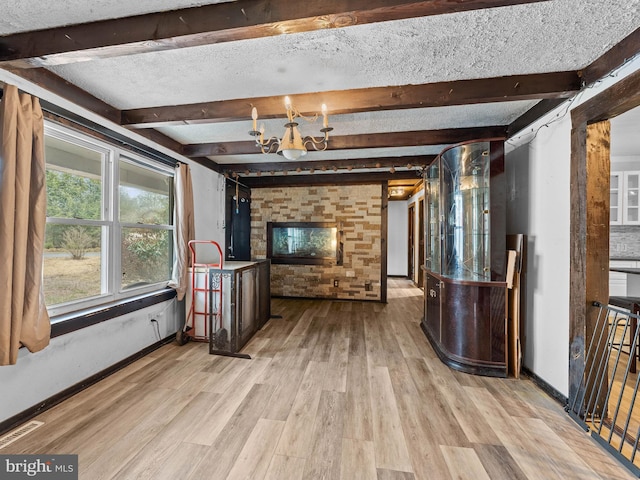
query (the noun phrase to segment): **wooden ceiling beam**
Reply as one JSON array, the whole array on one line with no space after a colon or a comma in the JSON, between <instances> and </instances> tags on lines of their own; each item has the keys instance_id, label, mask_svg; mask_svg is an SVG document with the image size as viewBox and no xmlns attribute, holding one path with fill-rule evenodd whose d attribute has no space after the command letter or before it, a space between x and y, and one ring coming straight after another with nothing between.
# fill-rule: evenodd
<instances>
[{"instance_id":1,"label":"wooden ceiling beam","mask_svg":"<svg viewBox=\"0 0 640 480\"><path fill-rule=\"evenodd\" d=\"M367 134L330 137L327 150L348 150L352 149L439 145L488 138L506 138L507 126L487 126L485 127L459 128L437 130L411 131L371 134ZM231 155L255 154L261 152L253 141L195 144L185 145L182 150L182 154L188 157L201 157Z\"/></svg>"},{"instance_id":2,"label":"wooden ceiling beam","mask_svg":"<svg viewBox=\"0 0 640 480\"><path fill-rule=\"evenodd\" d=\"M536 121L544 115L567 100L563 98L558 99L546 99L539 102L511 123L508 127L508 136L511 137Z\"/></svg>"},{"instance_id":3,"label":"wooden ceiling beam","mask_svg":"<svg viewBox=\"0 0 640 480\"><path fill-rule=\"evenodd\" d=\"M566 98L576 93L580 88L581 81L577 71L560 72L441 82L428 84L381 87L311 93L291 96L292 102L303 115L310 115L319 112L321 104L326 104L330 114L347 114L367 111L418 108L552 98ZM282 118L285 114L283 98L271 96L198 103L194 104L154 107L122 111L122 124L127 127L142 128L153 128L164 125L181 125L185 123L207 123L250 120L252 107L256 107L261 118Z\"/></svg>"},{"instance_id":4,"label":"wooden ceiling beam","mask_svg":"<svg viewBox=\"0 0 640 480\"><path fill-rule=\"evenodd\" d=\"M293 2L289 0L239 0L234 1L87 23L8 35L0 38L0 63L10 63L18 67L47 66L147 52L168 50L216 43L351 26L394 20L521 4L536 3L549 0L453 0L427 1L387 0L324 0L320 2Z\"/></svg>"},{"instance_id":5,"label":"wooden ceiling beam","mask_svg":"<svg viewBox=\"0 0 640 480\"><path fill-rule=\"evenodd\" d=\"M610 73L620 67L640 53L640 28L638 28L609 50L581 71L577 72L581 78L581 88L590 85L603 78ZM508 133L510 137L521 131L564 102L564 97L558 97L554 99L550 98L541 101L510 124L508 128Z\"/></svg>"},{"instance_id":6,"label":"wooden ceiling beam","mask_svg":"<svg viewBox=\"0 0 640 480\"><path fill-rule=\"evenodd\" d=\"M117 109L97 98L80 88L72 84L50 71L43 68L27 69L18 69L8 68L12 73L25 79L80 107L92 112L116 124L120 124L121 112ZM156 130L150 129L137 131L138 134L152 141L177 153L181 153L182 145L176 141ZM195 156L190 160L214 171L219 171L218 165L212 160ZM96 131L108 130L109 128L95 125L91 130ZM137 145L139 150L146 147L134 140L129 141ZM124 136L118 135L118 138L124 139ZM61 106L55 110L61 110ZM111 134L112 138L116 134Z\"/></svg>"},{"instance_id":7,"label":"wooden ceiling beam","mask_svg":"<svg viewBox=\"0 0 640 480\"><path fill-rule=\"evenodd\" d=\"M323 171L342 170L385 168L408 168L408 164L412 168L425 166L431 163L436 155L414 155L416 156L393 157L363 158L338 160L314 161L280 161L264 163L218 164L221 172L242 174L262 172L261 173L288 171L309 171L312 169L319 172ZM279 160L283 157L276 157Z\"/></svg>"},{"instance_id":8,"label":"wooden ceiling beam","mask_svg":"<svg viewBox=\"0 0 640 480\"><path fill-rule=\"evenodd\" d=\"M379 183L397 179L413 179L420 178L415 170L410 171L398 171L394 173L386 172L350 173L316 174L294 175L284 175L239 177L237 181L251 188L262 188L283 187L306 186L337 185L348 185L371 184Z\"/></svg>"},{"instance_id":9,"label":"wooden ceiling beam","mask_svg":"<svg viewBox=\"0 0 640 480\"><path fill-rule=\"evenodd\" d=\"M50 71L43 68L29 69L23 69L5 68L10 72L27 80L70 102L94 113L108 120L117 124L121 123L121 112L117 109L94 96Z\"/></svg>"},{"instance_id":10,"label":"wooden ceiling beam","mask_svg":"<svg viewBox=\"0 0 640 480\"><path fill-rule=\"evenodd\" d=\"M604 77L640 53L640 27L633 32L593 62L583 70L582 75L585 85L590 85Z\"/></svg>"}]
</instances>

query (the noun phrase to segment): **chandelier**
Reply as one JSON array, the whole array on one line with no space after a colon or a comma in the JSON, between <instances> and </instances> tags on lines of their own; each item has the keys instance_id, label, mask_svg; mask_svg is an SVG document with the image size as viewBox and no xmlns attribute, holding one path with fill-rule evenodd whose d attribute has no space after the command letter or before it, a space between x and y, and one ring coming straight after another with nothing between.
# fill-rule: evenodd
<instances>
[{"instance_id":1,"label":"chandelier","mask_svg":"<svg viewBox=\"0 0 640 480\"><path fill-rule=\"evenodd\" d=\"M314 122L318 117L317 113L313 118L308 118L302 115L292 104L288 96L285 96L285 105L287 113L288 123L284 124L285 130L284 134L281 139L274 136L270 137L265 140L264 133L264 124L261 124L260 130L257 130L257 125L258 113L255 106L252 110L253 129L248 133L255 138L256 146L260 147L262 153L273 153L273 147L277 145L276 153L284 156L286 159L294 161L307 153L307 145L311 145L315 151L325 151L328 145L329 133L333 128L328 126L328 117L326 105L322 104L323 127L320 131L324 134L324 138L318 140L312 136L308 136L302 137L298 128L298 124L294 119L301 118L309 122Z\"/></svg>"}]
</instances>

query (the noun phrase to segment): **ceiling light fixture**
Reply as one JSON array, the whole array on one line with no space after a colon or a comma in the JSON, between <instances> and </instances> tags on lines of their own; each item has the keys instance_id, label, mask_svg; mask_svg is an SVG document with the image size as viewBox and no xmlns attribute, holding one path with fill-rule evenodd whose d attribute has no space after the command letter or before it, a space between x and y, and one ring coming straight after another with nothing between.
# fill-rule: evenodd
<instances>
[{"instance_id":1,"label":"ceiling light fixture","mask_svg":"<svg viewBox=\"0 0 640 480\"><path fill-rule=\"evenodd\" d=\"M294 120L299 117L309 122L314 122L318 117L317 113L313 118L304 117L292 104L288 96L285 96L285 105L287 113L288 121L284 126L285 132L281 140L275 137L264 138L264 125L260 125L260 130L257 130L257 124L258 114L256 106L252 108L253 129L248 133L255 138L256 144L260 148L262 153L273 153L272 148L277 145L277 153L284 156L287 160L296 160L307 153L306 145L309 144L317 151L325 151L328 145L329 133L333 128L328 126L328 117L326 105L322 104L323 127L320 131L324 134L324 138L319 140L311 136L302 137L298 128L298 123Z\"/></svg>"}]
</instances>

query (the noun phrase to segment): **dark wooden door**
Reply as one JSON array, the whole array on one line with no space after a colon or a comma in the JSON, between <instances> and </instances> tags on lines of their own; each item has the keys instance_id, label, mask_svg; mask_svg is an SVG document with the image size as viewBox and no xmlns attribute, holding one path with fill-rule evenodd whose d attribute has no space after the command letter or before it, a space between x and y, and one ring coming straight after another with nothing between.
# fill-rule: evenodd
<instances>
[{"instance_id":1,"label":"dark wooden door","mask_svg":"<svg viewBox=\"0 0 640 480\"><path fill-rule=\"evenodd\" d=\"M250 205L250 189L231 180L227 180L226 189L226 196L225 235L227 248L225 254L225 260L247 261L251 259L251 255L250 236L251 232Z\"/></svg>"},{"instance_id":2,"label":"dark wooden door","mask_svg":"<svg viewBox=\"0 0 640 480\"><path fill-rule=\"evenodd\" d=\"M424 272L422 267L425 263L425 232L424 209L424 199L421 199L418 204L418 257L417 272L418 282L417 280L418 287L422 288L424 285Z\"/></svg>"},{"instance_id":3,"label":"dark wooden door","mask_svg":"<svg viewBox=\"0 0 640 480\"><path fill-rule=\"evenodd\" d=\"M415 259L414 255L415 249L414 243L415 221L415 205L410 205L408 212L408 277L413 281L415 281L415 275L414 277L415 269Z\"/></svg>"}]
</instances>

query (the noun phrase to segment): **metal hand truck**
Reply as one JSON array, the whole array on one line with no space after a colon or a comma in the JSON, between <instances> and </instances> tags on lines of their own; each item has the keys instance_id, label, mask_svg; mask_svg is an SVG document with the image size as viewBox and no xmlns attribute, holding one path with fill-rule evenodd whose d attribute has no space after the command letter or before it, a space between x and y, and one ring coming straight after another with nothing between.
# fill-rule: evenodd
<instances>
[{"instance_id":1,"label":"metal hand truck","mask_svg":"<svg viewBox=\"0 0 640 480\"><path fill-rule=\"evenodd\" d=\"M216 241L192 240L188 244L191 255L191 294L189 311L186 318L184 327L176 333L176 338L178 345L183 345L190 340L205 342L209 342L209 328L216 332L216 337L222 338L226 336L223 328L222 317L222 278L223 258L222 249ZM197 262L196 247L199 243L211 245L213 249L207 248L207 252L212 251L218 255L218 260L211 263Z\"/></svg>"}]
</instances>

